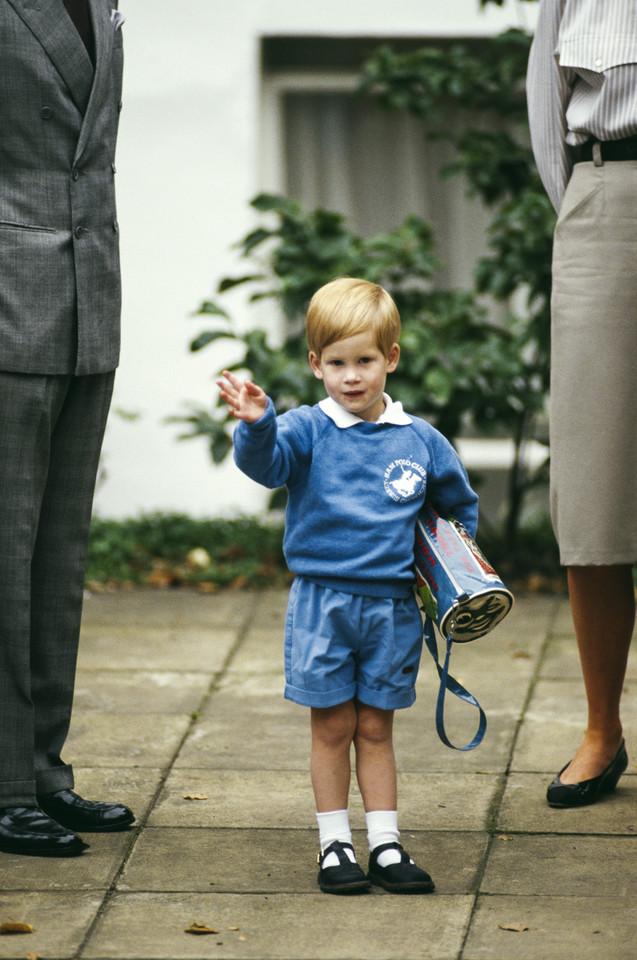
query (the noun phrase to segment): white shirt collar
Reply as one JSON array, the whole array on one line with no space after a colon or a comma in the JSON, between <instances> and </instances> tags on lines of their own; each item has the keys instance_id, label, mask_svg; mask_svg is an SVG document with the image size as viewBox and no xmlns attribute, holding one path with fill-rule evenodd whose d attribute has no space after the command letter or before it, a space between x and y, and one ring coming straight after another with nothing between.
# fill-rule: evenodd
<instances>
[{"instance_id":1,"label":"white shirt collar","mask_svg":"<svg viewBox=\"0 0 637 960\"><path fill-rule=\"evenodd\" d=\"M340 428L347 428L365 421L345 409L330 397L326 398L319 402L319 406L326 415ZM376 423L389 423L395 425L406 425L412 423L412 419L404 412L401 401L392 401L388 394L384 393L385 409Z\"/></svg>"}]
</instances>

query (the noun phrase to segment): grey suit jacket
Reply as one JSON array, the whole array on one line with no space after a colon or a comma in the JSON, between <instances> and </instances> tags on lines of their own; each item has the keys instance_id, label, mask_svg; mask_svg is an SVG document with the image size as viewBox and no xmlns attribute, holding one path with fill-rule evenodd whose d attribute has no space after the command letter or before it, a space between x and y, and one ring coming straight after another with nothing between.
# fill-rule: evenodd
<instances>
[{"instance_id":1,"label":"grey suit jacket","mask_svg":"<svg viewBox=\"0 0 637 960\"><path fill-rule=\"evenodd\" d=\"M117 0L88 0L97 49L95 70L82 41L59 0L0 0L0 370L38 374L99 373L114 369L118 362L121 297L118 234L114 188L114 159L122 84L122 36L112 16Z\"/></svg>"}]
</instances>

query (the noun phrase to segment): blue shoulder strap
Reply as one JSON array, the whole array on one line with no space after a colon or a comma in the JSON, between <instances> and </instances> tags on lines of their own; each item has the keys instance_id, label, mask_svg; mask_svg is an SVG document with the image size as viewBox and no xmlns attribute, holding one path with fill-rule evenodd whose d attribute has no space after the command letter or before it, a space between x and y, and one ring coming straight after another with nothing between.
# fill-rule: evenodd
<instances>
[{"instance_id":1,"label":"blue shoulder strap","mask_svg":"<svg viewBox=\"0 0 637 960\"><path fill-rule=\"evenodd\" d=\"M450 748L462 751L468 751L478 746L482 741L486 731L487 721L485 713L475 697L448 673L452 641L451 635L447 636L444 666L439 665L438 650L434 629L431 621L427 618L424 631L424 637L427 647L433 658L437 668L440 679L440 684L436 708L436 730L441 741ZM444 724L444 705L445 695L448 690L462 700L477 708L479 712L479 725L476 733L470 743L465 746L458 747L451 743L446 734Z\"/></svg>"}]
</instances>

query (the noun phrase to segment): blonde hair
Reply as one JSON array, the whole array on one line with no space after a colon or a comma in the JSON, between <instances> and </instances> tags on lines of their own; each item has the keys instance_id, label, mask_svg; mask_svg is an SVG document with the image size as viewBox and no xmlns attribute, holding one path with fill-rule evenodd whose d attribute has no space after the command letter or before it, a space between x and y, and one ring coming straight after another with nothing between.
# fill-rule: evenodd
<instances>
[{"instance_id":1,"label":"blonde hair","mask_svg":"<svg viewBox=\"0 0 637 960\"><path fill-rule=\"evenodd\" d=\"M315 293L310 302L306 318L306 336L309 349L319 358L325 348L331 344L365 331L371 331L375 338L378 349L387 357L391 347L399 339L401 327L400 317L393 299L382 286L362 279L342 277L325 284Z\"/></svg>"}]
</instances>

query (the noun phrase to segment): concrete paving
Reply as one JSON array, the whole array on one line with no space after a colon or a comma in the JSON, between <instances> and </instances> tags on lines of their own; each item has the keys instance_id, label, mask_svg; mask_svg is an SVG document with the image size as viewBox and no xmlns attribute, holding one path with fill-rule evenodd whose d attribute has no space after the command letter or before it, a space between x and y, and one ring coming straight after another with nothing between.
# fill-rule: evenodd
<instances>
[{"instance_id":1,"label":"concrete paving","mask_svg":"<svg viewBox=\"0 0 637 960\"><path fill-rule=\"evenodd\" d=\"M452 672L476 694L490 721L484 743L472 753L453 752L438 741L434 726L435 670L425 651L415 706L396 715L396 745L399 774L399 818L404 846L434 876L437 890L430 896L395 896L378 890L354 898L323 895L316 884L317 837L308 768L309 712L283 699L282 640L286 592L255 593L124 592L87 597L73 723L65 758L75 765L77 791L89 798L123 800L135 809L138 824L125 834L87 835L91 848L76 859L52 860L0 854L0 923L29 923L33 933L0 936L0 958L55 958L59 960L196 960L200 958L288 960L637 960L637 665L631 660L623 712L631 764L615 795L594 806L572 811L551 810L545 803L545 786L579 742L585 709L568 605L563 597L519 597L513 612L488 638L454 649ZM448 732L455 743L470 739L476 720L473 708L449 703ZM353 784L350 808L358 859L367 863L362 800ZM185 931L195 923L215 931L197 935Z\"/></svg>"}]
</instances>

